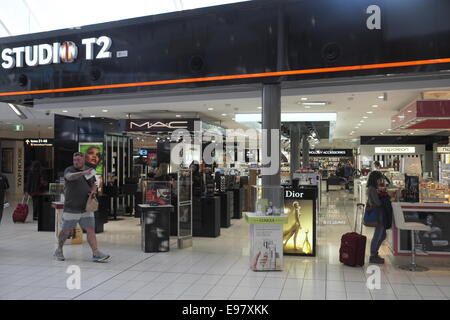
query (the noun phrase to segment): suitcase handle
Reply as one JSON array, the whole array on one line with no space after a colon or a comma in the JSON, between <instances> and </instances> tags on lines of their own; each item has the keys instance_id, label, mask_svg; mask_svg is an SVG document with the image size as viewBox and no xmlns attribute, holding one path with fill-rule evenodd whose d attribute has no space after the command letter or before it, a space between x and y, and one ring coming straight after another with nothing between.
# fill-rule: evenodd
<instances>
[{"instance_id":1,"label":"suitcase handle","mask_svg":"<svg viewBox=\"0 0 450 320\"><path fill-rule=\"evenodd\" d=\"M363 203L357 203L356 214L355 219L355 223L354 232L356 232L357 226L358 215L359 216L360 216L360 226L361 224L360 234L362 234L363 225L362 221L365 207L365 204ZM359 209L362 208L361 213L362 214L359 214Z\"/></svg>"},{"instance_id":2,"label":"suitcase handle","mask_svg":"<svg viewBox=\"0 0 450 320\"><path fill-rule=\"evenodd\" d=\"M26 204L24 203L28 204L30 196L27 194L25 196L25 193L22 199L22 202L20 203L24 204ZM25 201L25 197L27 199L25 203Z\"/></svg>"}]
</instances>

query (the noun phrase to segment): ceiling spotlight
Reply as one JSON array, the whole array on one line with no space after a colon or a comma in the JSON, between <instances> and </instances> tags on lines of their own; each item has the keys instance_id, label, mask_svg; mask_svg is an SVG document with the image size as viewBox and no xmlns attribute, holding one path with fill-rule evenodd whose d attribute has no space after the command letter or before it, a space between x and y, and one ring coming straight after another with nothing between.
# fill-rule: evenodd
<instances>
[{"instance_id":1,"label":"ceiling spotlight","mask_svg":"<svg viewBox=\"0 0 450 320\"><path fill-rule=\"evenodd\" d=\"M222 116L227 116L227 114L225 113L223 113Z\"/></svg>"},{"instance_id":2,"label":"ceiling spotlight","mask_svg":"<svg viewBox=\"0 0 450 320\"><path fill-rule=\"evenodd\" d=\"M94 118L96 116L94 115L90 115L91 118Z\"/></svg>"},{"instance_id":3,"label":"ceiling spotlight","mask_svg":"<svg viewBox=\"0 0 450 320\"><path fill-rule=\"evenodd\" d=\"M410 113L413 111L411 110L406 111L409 113Z\"/></svg>"},{"instance_id":4,"label":"ceiling spotlight","mask_svg":"<svg viewBox=\"0 0 450 320\"><path fill-rule=\"evenodd\" d=\"M373 108L377 108L379 106L377 105L372 105Z\"/></svg>"},{"instance_id":5,"label":"ceiling spotlight","mask_svg":"<svg viewBox=\"0 0 450 320\"><path fill-rule=\"evenodd\" d=\"M101 111L105 113L109 111L107 109L103 109L103 110Z\"/></svg>"},{"instance_id":6,"label":"ceiling spotlight","mask_svg":"<svg viewBox=\"0 0 450 320\"><path fill-rule=\"evenodd\" d=\"M364 123L366 121L362 120L361 119L360 123Z\"/></svg>"},{"instance_id":7,"label":"ceiling spotlight","mask_svg":"<svg viewBox=\"0 0 450 320\"><path fill-rule=\"evenodd\" d=\"M261 110L263 108L260 106L256 108L260 109L258 110Z\"/></svg>"},{"instance_id":8,"label":"ceiling spotlight","mask_svg":"<svg viewBox=\"0 0 450 320\"><path fill-rule=\"evenodd\" d=\"M69 111L67 110L62 110L63 113L67 113Z\"/></svg>"},{"instance_id":9,"label":"ceiling spotlight","mask_svg":"<svg viewBox=\"0 0 450 320\"><path fill-rule=\"evenodd\" d=\"M372 112L374 111L368 111L365 113L370 114L374 113Z\"/></svg>"},{"instance_id":10,"label":"ceiling spotlight","mask_svg":"<svg viewBox=\"0 0 450 320\"><path fill-rule=\"evenodd\" d=\"M211 111L215 109L211 107L207 109L209 110L207 111Z\"/></svg>"},{"instance_id":11,"label":"ceiling spotlight","mask_svg":"<svg viewBox=\"0 0 450 320\"><path fill-rule=\"evenodd\" d=\"M309 99L305 97L303 97L302 96L301 101L306 101Z\"/></svg>"},{"instance_id":12,"label":"ceiling spotlight","mask_svg":"<svg viewBox=\"0 0 450 320\"><path fill-rule=\"evenodd\" d=\"M305 106L305 109L310 109L312 107L309 106Z\"/></svg>"},{"instance_id":13,"label":"ceiling spotlight","mask_svg":"<svg viewBox=\"0 0 450 320\"><path fill-rule=\"evenodd\" d=\"M176 115L177 118L181 117L181 115Z\"/></svg>"},{"instance_id":14,"label":"ceiling spotlight","mask_svg":"<svg viewBox=\"0 0 450 320\"><path fill-rule=\"evenodd\" d=\"M388 131L392 131L392 129L387 129Z\"/></svg>"},{"instance_id":15,"label":"ceiling spotlight","mask_svg":"<svg viewBox=\"0 0 450 320\"><path fill-rule=\"evenodd\" d=\"M368 117L366 116L362 117L365 119L368 119Z\"/></svg>"}]
</instances>

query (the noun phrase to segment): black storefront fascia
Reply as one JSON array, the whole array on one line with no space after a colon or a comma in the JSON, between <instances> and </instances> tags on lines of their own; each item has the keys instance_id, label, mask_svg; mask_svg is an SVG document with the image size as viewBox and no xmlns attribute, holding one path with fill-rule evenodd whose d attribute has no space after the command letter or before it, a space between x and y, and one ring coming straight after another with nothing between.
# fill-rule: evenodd
<instances>
[{"instance_id":1,"label":"black storefront fascia","mask_svg":"<svg viewBox=\"0 0 450 320\"><path fill-rule=\"evenodd\" d=\"M157 89L188 88L203 86L274 82L323 78L431 72L448 69L450 53L450 22L447 15L450 10L450 2L445 0L421 1L361 0L318 0L314 1L284 0L270 1L261 0L171 13L88 26L0 39L0 49L46 44L73 42L78 48L78 57L73 62L8 69L0 68L0 101L32 104L32 99L92 95L111 93L136 92ZM86 60L86 45L81 44L83 39L97 38L107 36L112 42L107 51L111 53L111 58L95 59L105 43L93 44L94 60ZM380 29L372 29L373 14L367 11L374 4L380 9Z\"/></svg>"}]
</instances>

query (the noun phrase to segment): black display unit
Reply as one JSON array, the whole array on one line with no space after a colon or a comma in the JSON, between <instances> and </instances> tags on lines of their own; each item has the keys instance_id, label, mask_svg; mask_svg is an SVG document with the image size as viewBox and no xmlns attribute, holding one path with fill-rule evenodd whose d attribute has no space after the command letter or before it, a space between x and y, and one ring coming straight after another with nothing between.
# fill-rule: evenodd
<instances>
[{"instance_id":1,"label":"black display unit","mask_svg":"<svg viewBox=\"0 0 450 320\"><path fill-rule=\"evenodd\" d=\"M239 188L232 190L233 192L233 202L234 210L233 214L232 219L241 219L244 206L245 196L245 192L244 188Z\"/></svg>"},{"instance_id":2,"label":"black display unit","mask_svg":"<svg viewBox=\"0 0 450 320\"><path fill-rule=\"evenodd\" d=\"M173 205L156 206L144 205L140 205L142 210L141 223L141 247L144 252L167 252L170 248L170 212L173 208Z\"/></svg>"},{"instance_id":3,"label":"black display unit","mask_svg":"<svg viewBox=\"0 0 450 320\"><path fill-rule=\"evenodd\" d=\"M40 207L38 218L38 231L50 231L55 232L55 209L51 205L55 198L55 195L49 194L42 194L42 195L37 196L41 198L39 203Z\"/></svg>"},{"instance_id":4,"label":"black display unit","mask_svg":"<svg viewBox=\"0 0 450 320\"><path fill-rule=\"evenodd\" d=\"M233 192L229 191L228 192L222 193L217 193L216 196L220 197L220 227L223 228L229 228L231 225L231 220L233 209Z\"/></svg>"}]
</instances>

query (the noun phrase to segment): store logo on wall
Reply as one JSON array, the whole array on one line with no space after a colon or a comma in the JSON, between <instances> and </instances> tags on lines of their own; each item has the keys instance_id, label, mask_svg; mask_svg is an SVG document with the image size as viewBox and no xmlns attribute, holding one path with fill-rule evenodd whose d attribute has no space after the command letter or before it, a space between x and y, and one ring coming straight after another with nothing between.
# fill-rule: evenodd
<instances>
[{"instance_id":1,"label":"store logo on wall","mask_svg":"<svg viewBox=\"0 0 450 320\"><path fill-rule=\"evenodd\" d=\"M285 193L285 197L290 198L294 197L297 198L303 198L304 194L304 193L299 192L291 190L286 190Z\"/></svg>"},{"instance_id":2,"label":"store logo on wall","mask_svg":"<svg viewBox=\"0 0 450 320\"><path fill-rule=\"evenodd\" d=\"M62 62L65 63L73 63L78 57L79 49L76 43L72 41L66 41L62 43L44 44L3 49L1 56L2 61L1 66L5 69L9 69L27 67L32 67L40 65L58 64ZM111 38L104 36L97 38L82 39L81 43L85 48L86 54L84 59L88 60L112 58L112 53L108 50L111 48L112 42ZM100 47L100 50L94 58L94 45Z\"/></svg>"},{"instance_id":3,"label":"store logo on wall","mask_svg":"<svg viewBox=\"0 0 450 320\"><path fill-rule=\"evenodd\" d=\"M161 121L149 120L127 120L126 131L152 131L156 132L161 131L173 131L179 129L185 129L189 131L193 131L194 127L194 120L182 121L160 120Z\"/></svg>"},{"instance_id":4,"label":"store logo on wall","mask_svg":"<svg viewBox=\"0 0 450 320\"><path fill-rule=\"evenodd\" d=\"M450 153L450 146L448 147L437 147L437 153Z\"/></svg>"},{"instance_id":5,"label":"store logo on wall","mask_svg":"<svg viewBox=\"0 0 450 320\"><path fill-rule=\"evenodd\" d=\"M410 153L414 153L416 152L415 147L375 147L375 153L384 154L391 154Z\"/></svg>"}]
</instances>

